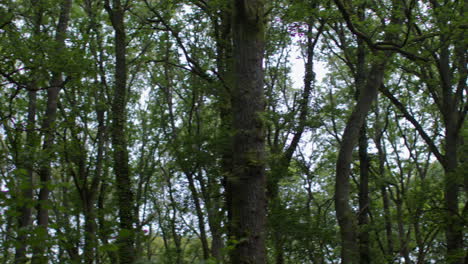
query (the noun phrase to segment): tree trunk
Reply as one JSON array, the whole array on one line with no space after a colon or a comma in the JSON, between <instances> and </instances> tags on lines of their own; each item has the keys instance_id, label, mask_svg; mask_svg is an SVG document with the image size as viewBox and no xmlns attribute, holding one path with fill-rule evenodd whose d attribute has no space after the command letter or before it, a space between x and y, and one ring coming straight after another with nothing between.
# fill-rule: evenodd
<instances>
[{"instance_id":1,"label":"tree trunk","mask_svg":"<svg viewBox=\"0 0 468 264\"><path fill-rule=\"evenodd\" d=\"M105 142L106 140L104 110L100 108L99 103L100 101L99 96L96 96L96 112L98 124L97 139L97 145L96 167L91 183L84 181L85 192L86 196L82 197L82 204L83 204L85 220L85 232L84 259L86 264L92 264L98 257L98 249L96 216L95 203L96 205L99 190L99 186L103 172Z\"/></svg>"},{"instance_id":2,"label":"tree trunk","mask_svg":"<svg viewBox=\"0 0 468 264\"><path fill-rule=\"evenodd\" d=\"M402 196L405 196L397 190L397 196L395 201L397 209L397 218L398 230L398 234L400 245L400 255L405 259L405 263L412 263L410 257L409 258L408 241L405 233L404 226L403 205Z\"/></svg>"},{"instance_id":3,"label":"tree trunk","mask_svg":"<svg viewBox=\"0 0 468 264\"><path fill-rule=\"evenodd\" d=\"M98 230L98 234L101 241L104 246L108 246L112 243L109 242L109 237L112 232L103 212L105 211L104 207L106 198L107 200L108 190L106 181L109 177L107 169L103 174L105 176L102 183L100 187L98 201L98 208L97 212L98 212L97 218L99 227ZM112 250L107 250L107 254L109 258L111 263L118 263L118 256L116 252Z\"/></svg>"},{"instance_id":4,"label":"tree trunk","mask_svg":"<svg viewBox=\"0 0 468 264\"><path fill-rule=\"evenodd\" d=\"M202 207L200 201L199 193L198 192L195 185L193 173L186 171L185 174L188 180L189 185L189 189L192 195L192 197L195 207L195 211L197 216L200 235L200 241L202 245L203 259L205 260L209 259L210 253L206 232L205 225L205 219Z\"/></svg>"},{"instance_id":5,"label":"tree trunk","mask_svg":"<svg viewBox=\"0 0 468 264\"><path fill-rule=\"evenodd\" d=\"M28 100L29 98L28 107L26 145L26 154L24 158L21 158L21 162L26 171L26 175L21 176L19 185L20 187L20 194L18 198L23 203L18 209L19 214L18 221L18 232L17 245L15 249L15 264L27 263L28 259L26 255L28 233L32 223L33 190L34 164L36 158L35 153L37 150L37 133L35 132L36 126L37 100L37 80L33 80L31 84L28 87ZM35 13L34 36L38 36L40 34L43 16L41 8L39 6Z\"/></svg>"},{"instance_id":6,"label":"tree trunk","mask_svg":"<svg viewBox=\"0 0 468 264\"><path fill-rule=\"evenodd\" d=\"M390 202L387 191L387 188L384 182L382 181L380 188L381 191L383 207L386 236L386 248L384 248L385 259L390 263L392 263L393 247L393 235L391 218L390 207ZM383 129L378 126L378 121L375 127L376 133L377 134L374 141L377 149L379 161L379 174L378 174L381 179L385 179L385 154L384 149L382 145L382 136L384 132ZM376 112L377 120L378 120L378 109Z\"/></svg>"},{"instance_id":7,"label":"tree trunk","mask_svg":"<svg viewBox=\"0 0 468 264\"><path fill-rule=\"evenodd\" d=\"M446 165L444 169L445 175L445 201L447 209L446 222L447 259L447 263L454 264L463 264L463 255L467 253L463 249L463 225L461 217L460 219L459 206L459 182L456 170L458 165L458 157L457 153L459 137L459 131L456 127L456 122L451 118L445 118L446 125L445 136L445 157Z\"/></svg>"},{"instance_id":8,"label":"tree trunk","mask_svg":"<svg viewBox=\"0 0 468 264\"><path fill-rule=\"evenodd\" d=\"M366 131L366 127L367 125L365 117L359 132L358 146L359 150L359 164L360 175L359 190L358 194L359 202L358 225L359 257L361 264L370 264L370 252L369 227L368 228L369 220L369 174L370 164L368 154L367 152L368 142ZM357 55L357 61L355 77L356 93L358 100L360 91L364 87L367 70L366 59L366 49L364 41L361 39L357 39L358 46ZM360 6L358 13L360 21L364 21L365 17L364 12L364 6Z\"/></svg>"},{"instance_id":9,"label":"tree trunk","mask_svg":"<svg viewBox=\"0 0 468 264\"><path fill-rule=\"evenodd\" d=\"M374 51L375 57L370 68L365 86L360 89L358 101L351 115L348 120L343 134L337 161L336 166L335 199L335 208L338 221L340 227L341 243L341 260L343 264L347 264L360 263L359 246L357 242L357 236L356 231L357 227L354 213L349 203L350 197L350 184L349 180L350 170L350 165L352 161L352 154L359 137L359 132L363 124L371 105L377 96L378 87L382 86L386 64L393 54L393 51ZM400 2L393 0L390 24L397 26L402 24L402 20L403 7ZM398 38L398 33L394 31L386 31L384 37L385 41L393 41ZM340 0L334 0L344 17L350 17ZM348 28L352 28L351 21L347 20ZM357 37L363 38L362 34Z\"/></svg>"},{"instance_id":10,"label":"tree trunk","mask_svg":"<svg viewBox=\"0 0 468 264\"><path fill-rule=\"evenodd\" d=\"M264 134L262 115L264 111L263 78L263 70L262 65L264 49L264 2L260 0L233 0L234 13L233 17L234 69L234 83L232 97L233 123L234 134L233 141L233 173L229 180L232 188L232 229L234 248L231 254L231 262L237 264L259 264L266 263L265 240L266 204L266 196L265 192L266 182L264 169L265 165Z\"/></svg>"},{"instance_id":11,"label":"tree trunk","mask_svg":"<svg viewBox=\"0 0 468 264\"><path fill-rule=\"evenodd\" d=\"M285 240L283 234L281 221L277 221L273 218L282 217L281 212L283 210L279 193L279 183L281 179L287 176L288 170L295 151L299 145L302 135L306 128L307 120L309 113L309 105L310 99L314 85L315 77L315 73L313 69L314 65L314 54L315 47L322 32L323 26L320 27L314 37L313 30L315 22L315 17L308 18L306 56L304 80L304 87L298 107L299 115L296 122L298 124L293 132L294 135L288 147L284 150L277 145L271 146L273 156L279 156L279 160L272 164L271 174L268 175L267 186L269 213L272 217L270 222L272 226L273 238L275 261L276 264L282 264L285 262L284 251L284 244Z\"/></svg>"},{"instance_id":12,"label":"tree trunk","mask_svg":"<svg viewBox=\"0 0 468 264\"><path fill-rule=\"evenodd\" d=\"M127 73L126 50L126 34L124 20L124 15L126 7L118 0L112 0L112 8L106 0L105 7L110 16L111 22L114 29L115 39L114 38L116 60L115 71L115 83L114 92L111 109L112 126L111 127L111 135L113 150L114 173L115 174L119 214L119 235L117 240L119 261L120 264L130 264L135 262L135 249L134 245L135 235L135 231L133 225L135 222L133 214L135 201L132 189L129 164L129 157L127 143L126 132L127 115L126 117L127 93Z\"/></svg>"},{"instance_id":13,"label":"tree trunk","mask_svg":"<svg viewBox=\"0 0 468 264\"><path fill-rule=\"evenodd\" d=\"M376 97L378 88L381 84L385 68L386 58L380 57L372 64L365 87L361 90L358 101L350 117L347 122L345 130L343 134L336 167L335 200L336 215L339 223L342 242L342 246L341 255L343 264L354 263L359 263L359 247L357 243L357 238L356 229L357 231L356 219L349 203L350 195L349 197L350 187L349 179L350 171L350 165L352 161L352 152L358 140L360 130L373 101Z\"/></svg>"},{"instance_id":14,"label":"tree trunk","mask_svg":"<svg viewBox=\"0 0 468 264\"><path fill-rule=\"evenodd\" d=\"M33 264L40 264L48 262L47 254L46 250L48 246L48 236L49 214L48 207L50 190L49 187L51 179L51 160L53 156L53 146L55 138L55 125L57 110L59 92L63 83L61 72L53 72L50 84L51 87L47 90L47 105L44 120L42 126L42 130L44 134L44 138L42 150L42 155L44 160L39 169L40 185L40 189L37 210L38 210L37 219L38 228L41 230L39 234L45 236L42 238L44 242L36 245L33 249L33 256L31 262ZM56 30L55 43L58 45L55 51L55 55L59 55L65 46L65 37L71 9L72 0L64 0L61 7L60 15Z\"/></svg>"},{"instance_id":15,"label":"tree trunk","mask_svg":"<svg viewBox=\"0 0 468 264\"><path fill-rule=\"evenodd\" d=\"M21 201L21 205L18 209L19 214L18 219L18 232L17 245L15 249L15 264L23 263L27 263L28 259L26 256L26 252L28 243L27 240L29 229L32 223L33 184L34 166L36 143L36 134L35 130L36 122L36 108L37 94L35 90L35 85L33 85L28 93L29 100L28 107L28 111L26 143L26 157L21 161L26 171L26 175L21 175L19 183L20 189L20 193L17 199Z\"/></svg>"},{"instance_id":16,"label":"tree trunk","mask_svg":"<svg viewBox=\"0 0 468 264\"><path fill-rule=\"evenodd\" d=\"M459 100L452 90L452 79L450 66L448 45L444 45L441 49L440 56L438 63L440 78L442 89L442 95L443 103L442 114L445 125L445 131L444 140L445 138L444 151L445 164L444 169L445 175L444 179L445 183L445 203L447 208L446 215L446 230L447 252L447 263L452 264L462 264L464 258L463 239L463 225L459 210L459 186L462 182L458 178L456 170L458 166L458 144L460 140L460 127L458 123L459 117L459 113L457 107L459 104ZM466 61L464 71L465 84L462 84L466 91ZM459 86L457 90L464 89Z\"/></svg>"}]
</instances>

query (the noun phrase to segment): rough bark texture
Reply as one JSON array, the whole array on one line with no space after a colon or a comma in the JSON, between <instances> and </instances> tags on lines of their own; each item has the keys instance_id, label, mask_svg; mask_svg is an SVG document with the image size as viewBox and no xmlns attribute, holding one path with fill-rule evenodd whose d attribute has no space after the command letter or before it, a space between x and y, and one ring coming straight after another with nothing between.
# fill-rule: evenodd
<instances>
[{"instance_id":1,"label":"rough bark texture","mask_svg":"<svg viewBox=\"0 0 468 264\"><path fill-rule=\"evenodd\" d=\"M266 182L264 168L265 164L264 133L262 115L264 111L263 78L263 70L262 65L264 49L264 2L260 0L249 1L243 0L233 0L233 6L234 14L233 18L234 68L234 83L232 97L233 123L234 135L233 142L233 172L229 180L232 187L232 221L231 225L233 237L234 248L231 254L231 262L237 264L259 264L266 263L265 240L266 202L265 186Z\"/></svg>"},{"instance_id":2,"label":"rough bark texture","mask_svg":"<svg viewBox=\"0 0 468 264\"><path fill-rule=\"evenodd\" d=\"M51 87L47 90L47 104L44 118L41 129L44 134L44 139L42 149L42 156L44 160L40 166L39 172L40 182L40 189L37 210L37 225L40 230L39 234L43 235L44 243L38 244L33 247L33 255L31 263L35 264L44 263L48 263L47 250L49 215L48 204L50 191L49 187L51 178L51 160L53 156L53 146L55 138L55 125L57 110L59 92L63 84L62 76L62 72L53 72L50 84ZM72 4L72 0L64 0L61 6L60 16L57 26L55 38L56 48L54 55L59 55L65 46L65 38Z\"/></svg>"},{"instance_id":3,"label":"rough bark texture","mask_svg":"<svg viewBox=\"0 0 468 264\"><path fill-rule=\"evenodd\" d=\"M116 183L118 207L119 211L119 235L117 240L119 264L129 264L134 263L135 259L135 246L134 248L135 233L133 225L135 223L134 214L134 207L135 202L130 175L128 148L126 133L126 127L127 83L126 40L126 35L124 19L125 8L119 0L112 0L112 8L106 2L106 9L110 16L112 25L114 29L114 38L116 60L115 71L115 83L111 111L112 124L111 129L111 137L113 149L113 155L114 171Z\"/></svg>"}]
</instances>

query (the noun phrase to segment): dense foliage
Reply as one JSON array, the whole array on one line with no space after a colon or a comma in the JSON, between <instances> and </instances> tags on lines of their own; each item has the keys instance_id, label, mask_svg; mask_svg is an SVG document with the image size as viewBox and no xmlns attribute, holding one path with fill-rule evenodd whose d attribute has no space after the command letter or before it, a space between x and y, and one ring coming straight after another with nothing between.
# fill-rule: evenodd
<instances>
[{"instance_id":1,"label":"dense foliage","mask_svg":"<svg viewBox=\"0 0 468 264\"><path fill-rule=\"evenodd\" d=\"M260 0L151 0L133 1L109 0L5 0L0 3L0 250L1 263L276 263L468 263L468 152L467 101L468 51L468 2L460 0L323 0L264 1Z\"/></svg>"}]
</instances>

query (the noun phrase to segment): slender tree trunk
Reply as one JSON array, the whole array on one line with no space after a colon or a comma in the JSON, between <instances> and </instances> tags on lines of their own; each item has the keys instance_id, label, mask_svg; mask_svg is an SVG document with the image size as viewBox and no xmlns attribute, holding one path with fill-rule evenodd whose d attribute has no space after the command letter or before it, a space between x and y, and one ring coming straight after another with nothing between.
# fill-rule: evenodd
<instances>
[{"instance_id":1,"label":"slender tree trunk","mask_svg":"<svg viewBox=\"0 0 468 264\"><path fill-rule=\"evenodd\" d=\"M85 264L93 264L97 257L96 253L96 249L98 245L97 240L96 233L97 229L96 220L96 216L92 201L88 201L87 207L85 212L84 210L85 220L84 218L85 223L84 226L85 236L84 253L83 251L84 259Z\"/></svg>"},{"instance_id":2,"label":"slender tree trunk","mask_svg":"<svg viewBox=\"0 0 468 264\"><path fill-rule=\"evenodd\" d=\"M193 201L194 201L195 209L198 220L198 224L200 235L200 240L202 245L203 259L206 260L208 259L210 255L210 251L207 238L205 226L205 220L203 211L200 203L200 199L199 194L195 186L193 174L192 172L187 172L185 173L189 183L189 188L191 192Z\"/></svg>"},{"instance_id":3,"label":"slender tree trunk","mask_svg":"<svg viewBox=\"0 0 468 264\"><path fill-rule=\"evenodd\" d=\"M28 260L26 253L28 244L27 240L29 230L26 230L31 227L32 223L33 191L34 163L36 158L35 154L37 146L37 133L35 132L36 126L37 100L37 80L33 80L29 86L28 97L29 100L28 105L27 130L26 141L26 155L24 160L20 159L26 170L26 175L22 176L20 182L20 194L18 199L22 201L22 205L19 207L18 230L18 242L15 251L15 264L26 263ZM38 36L40 34L43 16L42 9L39 2L35 13L34 36Z\"/></svg>"},{"instance_id":4,"label":"slender tree trunk","mask_svg":"<svg viewBox=\"0 0 468 264\"><path fill-rule=\"evenodd\" d=\"M397 197L395 202L396 204L397 210L398 234L400 245L400 252L401 256L405 259L405 263L412 263L410 258L409 255L408 246L408 242L406 238L404 227L403 210L403 202L401 197L404 194L400 194L397 190Z\"/></svg>"},{"instance_id":5,"label":"slender tree trunk","mask_svg":"<svg viewBox=\"0 0 468 264\"><path fill-rule=\"evenodd\" d=\"M135 262L135 248L134 244L135 236L135 231L133 225L135 222L134 215L134 206L135 202L130 174L128 148L127 144L126 131L127 115L126 111L127 99L127 73L126 50L126 33L124 21L125 8L120 0L113 0L111 8L106 0L105 6L108 13L109 13L115 36L114 40L116 61L115 70L115 83L114 92L111 109L112 122L111 133L113 152L114 171L116 180L118 207L119 211L119 235L117 240L119 261L120 264L130 264Z\"/></svg>"},{"instance_id":6,"label":"slender tree trunk","mask_svg":"<svg viewBox=\"0 0 468 264\"><path fill-rule=\"evenodd\" d=\"M85 230L85 240L83 254L85 264L99 263L98 236L98 218L95 206L99 205L100 193L100 183L104 172L103 168L105 160L104 156L104 152L106 148L108 139L105 116L106 110L103 104L105 104L104 95L104 91L107 87L107 82L104 73L104 68L102 58L97 54L103 52L99 28L96 16L96 8L92 0L85 0L85 10L90 20L90 28L93 33L92 42L90 46L91 52L98 63L95 74L95 79L96 83L100 84L97 89L93 91L95 102L95 109L98 125L96 140L97 140L97 151L95 169L92 179L90 183L85 179L83 179L83 193L81 201L84 209L83 212L85 219L84 232Z\"/></svg>"},{"instance_id":7,"label":"slender tree trunk","mask_svg":"<svg viewBox=\"0 0 468 264\"><path fill-rule=\"evenodd\" d=\"M363 124L371 105L376 98L378 89L383 83L385 68L388 61L392 56L394 52L390 51L374 51L375 57L370 68L365 86L360 91L359 97L356 105L346 124L341 143L336 166L335 199L335 208L338 221L340 227L341 245L341 258L342 264L349 264L360 263L359 247L356 234L357 225L354 213L349 203L350 197L350 184L349 180L350 170L350 165L352 161L352 154L359 137L359 132ZM399 1L392 0L392 11L390 20L390 24L397 26L401 25L403 16L402 15L403 6ZM391 42L398 38L398 33L391 31L386 31L383 40ZM348 16L341 1L335 0L335 2L344 16Z\"/></svg>"},{"instance_id":8,"label":"slender tree trunk","mask_svg":"<svg viewBox=\"0 0 468 264\"><path fill-rule=\"evenodd\" d=\"M96 168L90 184L85 180L84 185L85 189L83 190L85 195L82 196L82 202L84 210L85 222L85 230L84 259L86 264L90 264L94 263L94 260L98 259L98 248L96 216L95 203L96 205L99 189L99 185L103 174L104 156L104 151L106 138L105 131L105 121L104 114L105 110L101 109L99 105L99 96L96 96L96 113L98 122L97 141L98 147L97 145Z\"/></svg>"},{"instance_id":9,"label":"slender tree trunk","mask_svg":"<svg viewBox=\"0 0 468 264\"><path fill-rule=\"evenodd\" d=\"M359 212L358 217L359 235L358 233L359 244L360 264L367 264L371 263L370 248L369 221L369 208L370 204L369 195L369 174L370 164L367 149L366 123L365 121L361 128L359 138L360 181L359 186Z\"/></svg>"},{"instance_id":10,"label":"slender tree trunk","mask_svg":"<svg viewBox=\"0 0 468 264\"><path fill-rule=\"evenodd\" d=\"M98 208L97 213L98 211L97 217L99 227L98 230L98 234L101 241L104 246L110 246L109 238L111 231L109 229L109 225L106 220L104 216L105 206L105 201L107 198L108 192L108 186L105 179L109 177L107 169L106 172L102 174L105 175L103 182L100 187L98 201ZM107 250L107 254L109 258L111 263L118 263L118 256L116 252L112 250Z\"/></svg>"},{"instance_id":11,"label":"slender tree trunk","mask_svg":"<svg viewBox=\"0 0 468 264\"><path fill-rule=\"evenodd\" d=\"M26 253L28 243L27 241L29 229L32 223L33 184L34 166L35 154L37 136L35 131L36 121L36 108L37 94L35 90L35 84L28 93L29 100L28 107L28 111L26 143L26 155L25 159L21 161L23 163L26 170L26 175L21 175L20 182L20 196L16 199L20 200L22 205L19 207L18 228L18 233L17 244L15 254L15 264L26 263L28 260Z\"/></svg>"},{"instance_id":12,"label":"slender tree trunk","mask_svg":"<svg viewBox=\"0 0 468 264\"><path fill-rule=\"evenodd\" d=\"M173 195L174 190L173 189L170 177L169 175L165 175L167 176L167 182L170 201L172 213L172 215L170 219L170 227L173 240L174 243L176 256L175 261L176 264L182 264L183 262L182 236L178 234L177 229L177 203Z\"/></svg>"},{"instance_id":13,"label":"slender tree trunk","mask_svg":"<svg viewBox=\"0 0 468 264\"><path fill-rule=\"evenodd\" d=\"M452 264L462 264L464 258L463 239L463 225L459 210L459 186L461 183L458 178L456 170L458 166L458 144L460 140L460 129L458 126L459 113L457 108L458 102L455 95L452 91L452 77L450 71L449 60L449 56L448 44L441 48L440 59L438 64L441 81L442 90L443 106L442 112L445 125L445 137L444 152L445 164L444 168L445 176L445 201L447 209L446 214L446 230L447 252L447 263ZM466 64L465 66L465 79L466 77Z\"/></svg>"},{"instance_id":14,"label":"slender tree trunk","mask_svg":"<svg viewBox=\"0 0 468 264\"><path fill-rule=\"evenodd\" d=\"M322 32L323 26L319 28L318 32L314 37L313 30L316 18L310 17L308 22L307 35L306 57L304 81L304 87L298 107L299 111L299 115L297 121L297 126L290 144L284 151L278 146L272 146L272 153L276 156L280 156L279 161L272 165L272 172L269 176L267 183L268 205L270 210L272 230L275 250L274 251L276 264L282 264L285 262L284 251L284 244L285 240L283 235L281 223L275 220L276 217L282 217L280 212L283 210L279 193L279 183L282 178L286 176L294 153L299 145L302 135L305 130L309 111L309 104L315 80L315 73L313 69L314 65L314 49Z\"/></svg>"},{"instance_id":15,"label":"slender tree trunk","mask_svg":"<svg viewBox=\"0 0 468 264\"><path fill-rule=\"evenodd\" d=\"M380 57L372 64L365 87L360 92L358 101L350 117L347 122L345 130L343 134L336 167L335 200L336 215L339 223L342 242L341 256L343 264L359 263L359 247L357 241L357 228L356 219L349 203L350 184L349 180L350 170L350 165L352 161L352 152L358 140L360 131L372 103L376 97L378 88L382 82L387 58Z\"/></svg>"},{"instance_id":16,"label":"slender tree trunk","mask_svg":"<svg viewBox=\"0 0 468 264\"><path fill-rule=\"evenodd\" d=\"M222 184L224 188L224 194L225 202L223 208L227 213L226 228L227 237L232 237L231 218L232 220L232 189L229 178L232 177L233 166L232 161L232 138L231 134L232 128L232 113L231 98L233 73L232 56L232 30L231 26L232 16L230 9L220 10L220 16L214 23L214 29L216 33L216 45L217 49L216 60L218 73L220 77L220 84L217 93L217 98L219 106L219 110L220 123L219 130L223 140L220 144L219 152L221 157L220 168ZM211 249L213 257L218 261L222 262L222 249L224 246L224 242L222 238L222 233L221 224L225 214L215 206L215 202L210 210L213 217L209 218L210 229L212 234L212 240Z\"/></svg>"},{"instance_id":17,"label":"slender tree trunk","mask_svg":"<svg viewBox=\"0 0 468 264\"><path fill-rule=\"evenodd\" d=\"M39 233L44 236L43 239L44 243L41 243L34 246L33 251L32 264L40 264L48 262L47 253L48 239L49 212L48 207L50 190L49 187L51 179L51 160L53 156L53 146L55 138L55 125L59 92L63 83L61 72L53 72L50 84L51 87L47 90L47 105L44 120L42 126L42 130L44 134L44 140L42 149L42 153L44 160L40 167L39 174L41 187L39 192L37 220L38 228L43 231ZM60 15L56 31L55 42L57 46L55 53L56 56L60 55L65 45L65 37L71 9L72 0L64 0L61 6Z\"/></svg>"},{"instance_id":18,"label":"slender tree trunk","mask_svg":"<svg viewBox=\"0 0 468 264\"><path fill-rule=\"evenodd\" d=\"M265 241L266 211L266 196L265 192L266 182L264 169L265 165L264 134L262 115L264 111L263 78L263 70L262 65L264 49L264 2L260 0L233 0L233 7L234 13L233 17L234 69L234 83L232 97L233 125L234 132L233 145L233 171L232 176L229 180L232 187L232 231L234 238L234 248L231 254L231 262L237 264L261 264L266 263Z\"/></svg>"},{"instance_id":19,"label":"slender tree trunk","mask_svg":"<svg viewBox=\"0 0 468 264\"><path fill-rule=\"evenodd\" d=\"M387 188L384 181L380 181L380 187L382 198L384 216L384 220L386 233L386 248L384 248L385 259L390 263L392 263L393 247L393 237L391 217L390 208L390 202L387 191ZM382 138L385 128L380 127L379 122L379 107L377 104L376 109L376 113L375 111L377 121L374 129L376 135L374 140L377 150L378 159L379 163L378 166L379 176L380 180L385 178L385 153L384 148L382 144Z\"/></svg>"}]
</instances>

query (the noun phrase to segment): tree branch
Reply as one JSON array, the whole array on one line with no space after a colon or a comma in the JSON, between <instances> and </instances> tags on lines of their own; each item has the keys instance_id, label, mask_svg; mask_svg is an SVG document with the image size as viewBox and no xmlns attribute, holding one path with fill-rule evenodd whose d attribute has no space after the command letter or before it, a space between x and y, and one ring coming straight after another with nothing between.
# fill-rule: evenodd
<instances>
[{"instance_id":1,"label":"tree branch","mask_svg":"<svg viewBox=\"0 0 468 264\"><path fill-rule=\"evenodd\" d=\"M431 151L436 157L439 162L445 167L446 166L446 162L445 158L439 151L433 140L427 134L424 129L418 121L413 117L402 103L382 84L380 87L380 91L395 105L409 122L411 122L416 129L429 147Z\"/></svg>"}]
</instances>

